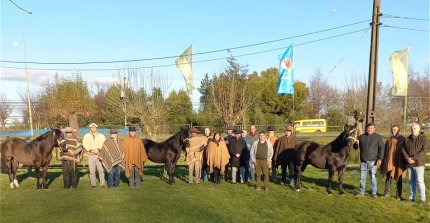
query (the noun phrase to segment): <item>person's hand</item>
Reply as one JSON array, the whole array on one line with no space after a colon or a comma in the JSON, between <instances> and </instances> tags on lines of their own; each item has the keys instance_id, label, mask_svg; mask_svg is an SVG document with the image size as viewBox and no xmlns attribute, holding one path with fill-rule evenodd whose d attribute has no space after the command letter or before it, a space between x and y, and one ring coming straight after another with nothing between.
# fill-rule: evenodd
<instances>
[{"instance_id":1,"label":"person's hand","mask_svg":"<svg viewBox=\"0 0 430 223\"><path fill-rule=\"evenodd\" d=\"M240 154L238 154L234 155L238 158L240 157Z\"/></svg>"},{"instance_id":2,"label":"person's hand","mask_svg":"<svg viewBox=\"0 0 430 223\"><path fill-rule=\"evenodd\" d=\"M407 161L409 164L414 164L415 162L416 161L411 158L408 158Z\"/></svg>"},{"instance_id":3,"label":"person's hand","mask_svg":"<svg viewBox=\"0 0 430 223\"><path fill-rule=\"evenodd\" d=\"M251 162L254 164L255 167L257 165L256 161Z\"/></svg>"},{"instance_id":4,"label":"person's hand","mask_svg":"<svg viewBox=\"0 0 430 223\"><path fill-rule=\"evenodd\" d=\"M272 162L271 161L267 161L268 166L271 167L272 166Z\"/></svg>"},{"instance_id":5,"label":"person's hand","mask_svg":"<svg viewBox=\"0 0 430 223\"><path fill-rule=\"evenodd\" d=\"M379 166L381 165L381 160L377 160L377 164L376 162L377 166Z\"/></svg>"},{"instance_id":6,"label":"person's hand","mask_svg":"<svg viewBox=\"0 0 430 223\"><path fill-rule=\"evenodd\" d=\"M69 152L69 155L74 156L75 154L75 152L71 150L67 151Z\"/></svg>"}]
</instances>

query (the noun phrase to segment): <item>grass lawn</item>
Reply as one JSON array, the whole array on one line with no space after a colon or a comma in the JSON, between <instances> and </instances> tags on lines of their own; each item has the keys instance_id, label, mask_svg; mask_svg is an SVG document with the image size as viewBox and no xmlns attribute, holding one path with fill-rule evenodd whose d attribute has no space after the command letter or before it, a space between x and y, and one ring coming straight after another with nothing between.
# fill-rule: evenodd
<instances>
[{"instance_id":1,"label":"grass lawn","mask_svg":"<svg viewBox=\"0 0 430 223\"><path fill-rule=\"evenodd\" d=\"M347 195L341 196L336 193L327 196L325 188L328 175L326 171L309 168L304 172L302 191L296 192L289 187L271 183L269 192L254 190L254 182L246 184L231 184L227 182L217 185L207 182L192 185L186 184L187 168L178 168L176 172L177 180L176 185L168 185L165 180L160 179L161 168L146 168L142 187L138 189L127 189L126 179L123 178L119 189L112 190L107 188L90 188L87 169L79 169L80 182L76 190L71 189L67 190L62 188L62 175L60 169L53 169L49 171L50 189L37 191L35 179L28 176L25 169L20 168L18 176L20 183L20 187L14 191L9 188L7 175L0 174L0 222L248 222L393 222L430 222L430 206L414 203L396 201L394 197L389 199L373 198L367 193L367 197L358 198L354 196L358 192L359 172L356 168L348 169L345 175L344 187ZM430 169L425 172L426 188L429 194L430 188ZM383 182L378 175L378 191L381 196L383 189ZM404 183L403 196L407 197L409 189L407 179ZM396 190L393 184L392 193Z\"/></svg>"}]
</instances>

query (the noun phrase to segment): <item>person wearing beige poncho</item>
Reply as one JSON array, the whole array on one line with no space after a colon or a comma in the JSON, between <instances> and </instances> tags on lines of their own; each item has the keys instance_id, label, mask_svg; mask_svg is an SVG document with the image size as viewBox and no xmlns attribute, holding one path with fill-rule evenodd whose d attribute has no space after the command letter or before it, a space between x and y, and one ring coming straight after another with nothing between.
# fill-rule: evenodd
<instances>
[{"instance_id":1,"label":"person wearing beige poncho","mask_svg":"<svg viewBox=\"0 0 430 223\"><path fill-rule=\"evenodd\" d=\"M214 173L213 174L214 183L219 184L220 182L220 174L224 175L226 165L229 163L230 156L225 142L221 140L221 136L220 133L215 133L213 139L209 143L207 147L207 163L210 169L210 174Z\"/></svg>"}]
</instances>

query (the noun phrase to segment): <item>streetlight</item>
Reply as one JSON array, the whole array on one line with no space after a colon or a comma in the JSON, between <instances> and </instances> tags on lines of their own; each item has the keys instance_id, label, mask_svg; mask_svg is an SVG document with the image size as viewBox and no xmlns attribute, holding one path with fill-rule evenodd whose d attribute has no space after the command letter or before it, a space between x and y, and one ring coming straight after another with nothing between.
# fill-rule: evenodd
<instances>
[{"instance_id":1,"label":"streetlight","mask_svg":"<svg viewBox=\"0 0 430 223\"><path fill-rule=\"evenodd\" d=\"M21 7L15 3L11 0L8 0L13 4L19 9L20 15L20 26L22 34L23 47L24 55L24 60L26 76L26 83L27 103L29 115L29 119L30 125L31 136L34 136L33 126L32 119L31 98L30 97L29 84L28 69L27 65L26 52L25 39L24 35L24 31L22 21L22 11L23 11L29 14L32 14L32 12Z\"/></svg>"},{"instance_id":2,"label":"streetlight","mask_svg":"<svg viewBox=\"0 0 430 223\"><path fill-rule=\"evenodd\" d=\"M126 77L124 77L123 87L121 91L120 98L121 99L123 100L123 104L124 118L124 125L126 130L127 128L127 121L126 104Z\"/></svg>"}]
</instances>

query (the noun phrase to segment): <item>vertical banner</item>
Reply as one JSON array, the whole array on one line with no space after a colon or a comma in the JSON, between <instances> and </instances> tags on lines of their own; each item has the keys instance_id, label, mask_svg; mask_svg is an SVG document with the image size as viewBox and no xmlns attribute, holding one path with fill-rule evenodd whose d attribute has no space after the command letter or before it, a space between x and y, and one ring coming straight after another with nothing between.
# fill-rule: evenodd
<instances>
[{"instance_id":1,"label":"vertical banner","mask_svg":"<svg viewBox=\"0 0 430 223\"><path fill-rule=\"evenodd\" d=\"M407 96L408 86L408 61L409 49L407 48L399 51L395 51L390 57L389 59L391 70L392 68L393 76L393 86L391 90L391 95L394 96Z\"/></svg>"},{"instance_id":2,"label":"vertical banner","mask_svg":"<svg viewBox=\"0 0 430 223\"><path fill-rule=\"evenodd\" d=\"M177 67L183 75L184 78L186 83L187 89L188 94L192 94L193 87L192 70L192 45L190 45L176 60L176 65Z\"/></svg>"},{"instance_id":3,"label":"vertical banner","mask_svg":"<svg viewBox=\"0 0 430 223\"><path fill-rule=\"evenodd\" d=\"M279 56L280 63L279 65L278 84L278 88L277 93L280 94L294 94L294 75L293 48L293 44L286 49L284 53Z\"/></svg>"}]
</instances>

